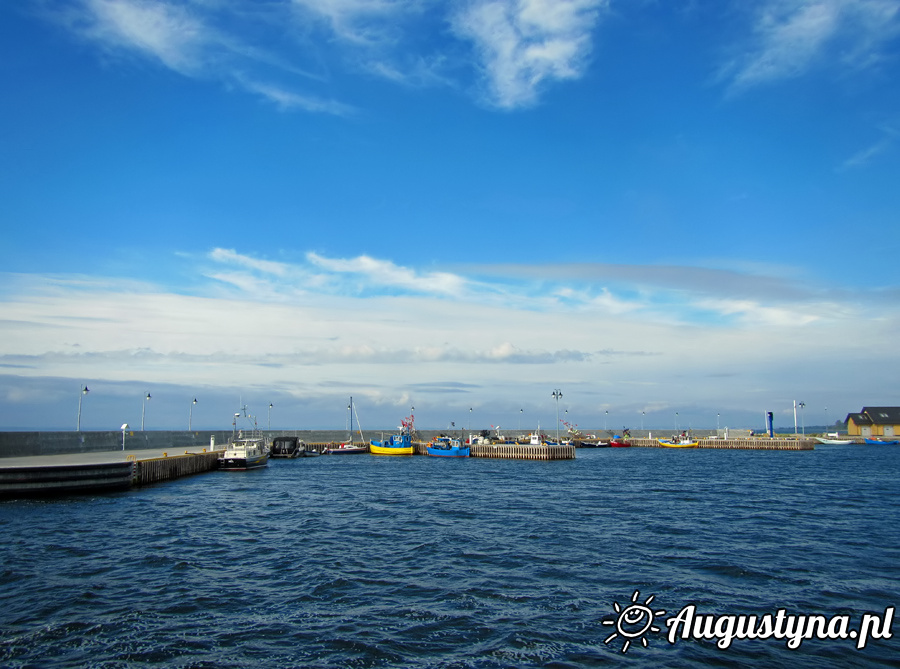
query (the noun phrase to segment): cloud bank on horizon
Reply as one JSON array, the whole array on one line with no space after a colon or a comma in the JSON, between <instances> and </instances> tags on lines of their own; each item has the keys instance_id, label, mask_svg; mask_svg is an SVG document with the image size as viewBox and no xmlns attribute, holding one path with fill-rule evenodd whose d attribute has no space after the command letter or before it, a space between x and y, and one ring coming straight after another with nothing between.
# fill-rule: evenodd
<instances>
[{"instance_id":1,"label":"cloud bank on horizon","mask_svg":"<svg viewBox=\"0 0 900 669\"><path fill-rule=\"evenodd\" d=\"M185 265L198 268L191 285L175 292L163 286L108 278L33 274L4 277L2 336L0 367L20 380L7 389L7 404L32 380L53 376L113 383L122 379L140 379L146 384L225 389L241 378L244 392L268 390L306 401L345 388L370 405L394 408L416 400L422 411L465 413L459 404L495 405L498 415L542 396L547 377L564 386L574 406L594 414L609 406L627 407L631 415L677 407L689 393L691 403L709 403L733 410L781 395L802 366L806 383L822 384L859 375L860 364L873 376L895 353L866 361L867 350L898 330L900 319L895 293L852 293L775 276L686 267L624 268L604 265L470 266L431 272L370 257L328 258L310 251L301 262L270 261L218 247L199 257L182 256ZM732 388L732 397L722 399L722 376Z\"/></svg>"}]
</instances>

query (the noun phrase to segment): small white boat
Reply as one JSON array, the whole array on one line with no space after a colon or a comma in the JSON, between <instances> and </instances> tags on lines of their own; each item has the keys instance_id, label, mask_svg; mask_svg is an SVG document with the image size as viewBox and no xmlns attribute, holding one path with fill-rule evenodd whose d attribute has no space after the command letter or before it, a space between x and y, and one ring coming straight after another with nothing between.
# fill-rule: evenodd
<instances>
[{"instance_id":1,"label":"small white boat","mask_svg":"<svg viewBox=\"0 0 900 669\"><path fill-rule=\"evenodd\" d=\"M267 467L269 454L264 439L257 437L242 439L236 439L226 447L225 451L218 459L218 468L222 470L232 470L239 471Z\"/></svg>"},{"instance_id":2,"label":"small white boat","mask_svg":"<svg viewBox=\"0 0 900 669\"><path fill-rule=\"evenodd\" d=\"M845 439L834 439L818 437L813 438L820 444L835 445L848 445L853 443L853 440Z\"/></svg>"}]
</instances>

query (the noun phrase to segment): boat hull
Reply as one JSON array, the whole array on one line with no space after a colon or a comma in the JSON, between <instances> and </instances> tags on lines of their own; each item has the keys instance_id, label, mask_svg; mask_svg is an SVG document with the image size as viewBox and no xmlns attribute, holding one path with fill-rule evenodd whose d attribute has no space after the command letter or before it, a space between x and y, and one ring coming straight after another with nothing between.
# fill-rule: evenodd
<instances>
[{"instance_id":1,"label":"boat hull","mask_svg":"<svg viewBox=\"0 0 900 669\"><path fill-rule=\"evenodd\" d=\"M610 447L616 448L620 448L631 447L631 443L622 441L610 441L608 445Z\"/></svg>"},{"instance_id":2,"label":"boat hull","mask_svg":"<svg viewBox=\"0 0 900 669\"><path fill-rule=\"evenodd\" d=\"M252 457L227 457L219 458L218 463L219 470L234 471L243 471L265 467L268 465L268 454Z\"/></svg>"},{"instance_id":3,"label":"boat hull","mask_svg":"<svg viewBox=\"0 0 900 669\"><path fill-rule=\"evenodd\" d=\"M352 447L346 446L341 447L327 448L324 454L333 455L363 454L368 452L368 448L364 446L354 446Z\"/></svg>"},{"instance_id":4,"label":"boat hull","mask_svg":"<svg viewBox=\"0 0 900 669\"><path fill-rule=\"evenodd\" d=\"M658 440L659 444L663 447L670 448L699 448L699 441L685 442L674 442L666 440Z\"/></svg>"},{"instance_id":5,"label":"boat hull","mask_svg":"<svg viewBox=\"0 0 900 669\"><path fill-rule=\"evenodd\" d=\"M821 444L832 445L849 445L853 443L853 440L848 440L830 439L815 437L816 441Z\"/></svg>"},{"instance_id":6,"label":"boat hull","mask_svg":"<svg viewBox=\"0 0 900 669\"><path fill-rule=\"evenodd\" d=\"M440 457L470 457L470 449L467 447L456 447L444 448L429 446L426 448L427 456Z\"/></svg>"},{"instance_id":7,"label":"boat hull","mask_svg":"<svg viewBox=\"0 0 900 669\"><path fill-rule=\"evenodd\" d=\"M370 453L374 455L387 455L391 456L408 455L413 455L414 451L413 446L380 446L373 443L370 447Z\"/></svg>"},{"instance_id":8,"label":"boat hull","mask_svg":"<svg viewBox=\"0 0 900 669\"><path fill-rule=\"evenodd\" d=\"M865 440L865 444L876 445L896 445L900 444L900 441L894 439L890 440L875 439L867 438Z\"/></svg>"}]
</instances>

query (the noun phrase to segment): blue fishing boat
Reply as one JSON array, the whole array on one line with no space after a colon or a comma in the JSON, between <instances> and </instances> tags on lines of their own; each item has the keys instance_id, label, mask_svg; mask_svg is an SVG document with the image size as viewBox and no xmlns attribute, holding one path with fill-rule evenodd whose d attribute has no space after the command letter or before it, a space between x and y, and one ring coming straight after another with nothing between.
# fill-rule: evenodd
<instances>
[{"instance_id":1,"label":"blue fishing boat","mask_svg":"<svg viewBox=\"0 0 900 669\"><path fill-rule=\"evenodd\" d=\"M896 445L900 444L900 440L894 439L889 439L865 438L865 444L880 445Z\"/></svg>"},{"instance_id":2,"label":"blue fishing boat","mask_svg":"<svg viewBox=\"0 0 900 669\"><path fill-rule=\"evenodd\" d=\"M438 457L469 457L470 453L470 447L461 445L460 440L442 436L436 437L426 447L427 455Z\"/></svg>"}]
</instances>

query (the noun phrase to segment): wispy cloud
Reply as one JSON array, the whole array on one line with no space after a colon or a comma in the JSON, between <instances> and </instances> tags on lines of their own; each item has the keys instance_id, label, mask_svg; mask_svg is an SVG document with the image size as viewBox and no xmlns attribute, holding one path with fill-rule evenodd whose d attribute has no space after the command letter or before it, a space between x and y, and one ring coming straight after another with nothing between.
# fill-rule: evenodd
<instances>
[{"instance_id":1,"label":"wispy cloud","mask_svg":"<svg viewBox=\"0 0 900 669\"><path fill-rule=\"evenodd\" d=\"M218 80L274 103L282 110L300 110L313 113L346 115L352 112L352 106L306 92L302 93L285 86L267 82L256 73L259 65L290 75L300 75L307 80L313 77L291 63L289 59L248 43L224 26L229 22L222 17L232 10L238 12L237 20L245 22L249 19L235 6L196 0L178 3L167 0L80 0L73 4L51 3L47 15L64 25L75 34L100 48L110 57L125 55L144 57L184 76L199 79ZM265 20L272 21L267 13Z\"/></svg>"},{"instance_id":2,"label":"wispy cloud","mask_svg":"<svg viewBox=\"0 0 900 669\"><path fill-rule=\"evenodd\" d=\"M872 144L859 151L845 161L839 166L837 171L840 172L861 168L867 165L877 157L889 151L895 144L900 136L900 132L889 126L882 127L882 136Z\"/></svg>"},{"instance_id":3,"label":"wispy cloud","mask_svg":"<svg viewBox=\"0 0 900 669\"><path fill-rule=\"evenodd\" d=\"M742 54L731 61L722 69L722 78L728 81L731 91L738 91L755 86L800 76L815 67L825 64L839 65L856 69L866 67L880 60L879 52L887 41L898 35L900 4L895 0L769 0L757 9L752 38Z\"/></svg>"},{"instance_id":4,"label":"wispy cloud","mask_svg":"<svg viewBox=\"0 0 900 669\"><path fill-rule=\"evenodd\" d=\"M533 104L544 86L551 82L577 78L581 74L591 50L591 33L599 17L600 11L607 3L603 0L477 0L470 3L453 18L453 26L458 35L474 44L485 79L488 100L497 107L509 109Z\"/></svg>"}]
</instances>

